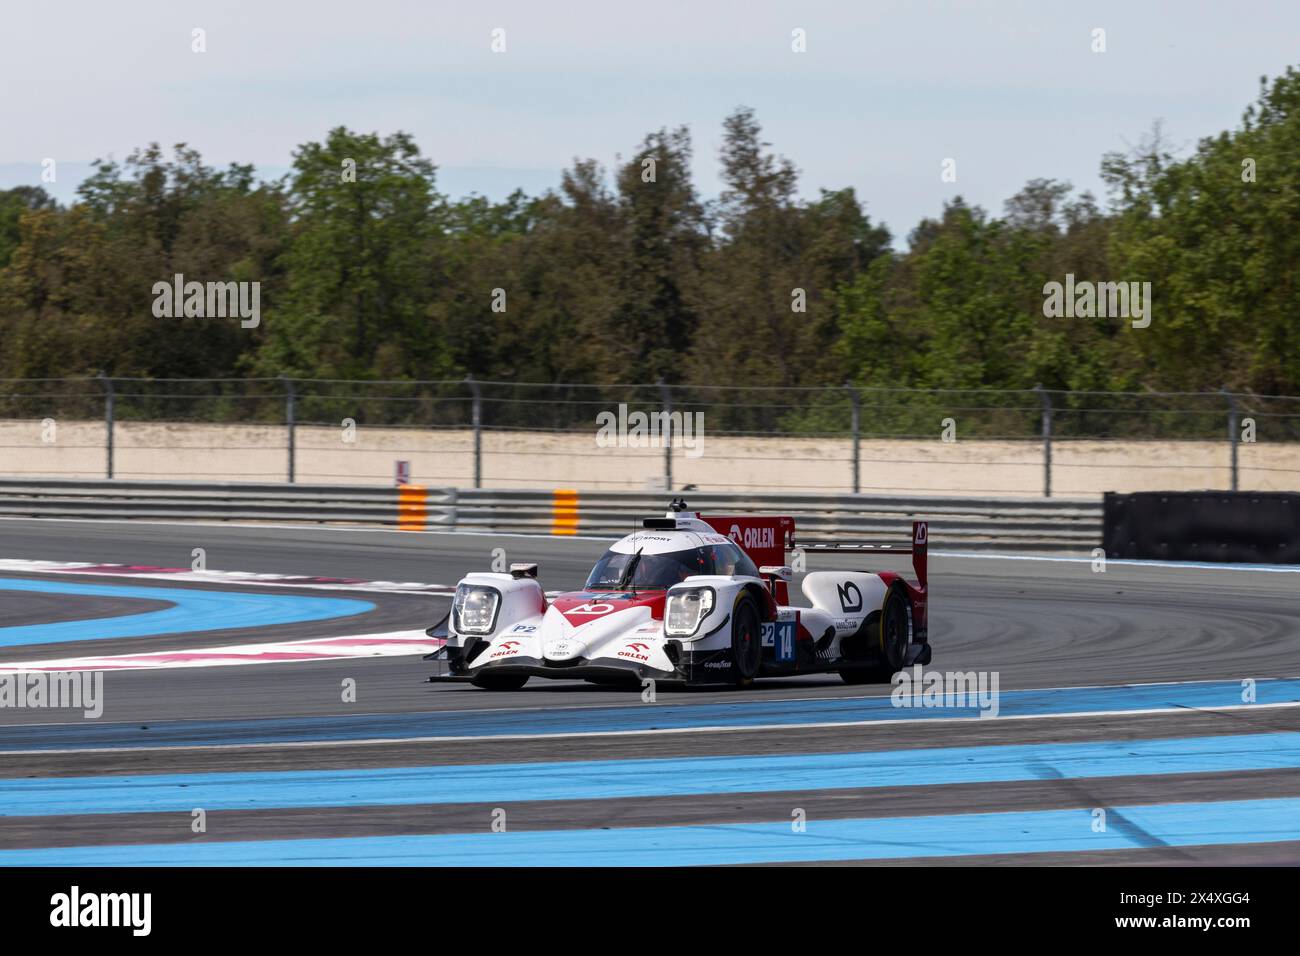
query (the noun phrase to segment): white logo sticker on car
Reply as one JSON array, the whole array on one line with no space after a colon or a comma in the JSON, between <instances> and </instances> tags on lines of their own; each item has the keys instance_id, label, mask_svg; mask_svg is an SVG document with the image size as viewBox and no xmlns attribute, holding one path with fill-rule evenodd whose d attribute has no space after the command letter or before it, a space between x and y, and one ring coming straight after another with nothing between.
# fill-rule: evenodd
<instances>
[{"instance_id":1,"label":"white logo sticker on car","mask_svg":"<svg viewBox=\"0 0 1300 956\"><path fill-rule=\"evenodd\" d=\"M599 603L593 604L589 603L576 606L566 610L562 613L569 614L591 614L595 615L608 613L614 610L614 605L606 603Z\"/></svg>"}]
</instances>

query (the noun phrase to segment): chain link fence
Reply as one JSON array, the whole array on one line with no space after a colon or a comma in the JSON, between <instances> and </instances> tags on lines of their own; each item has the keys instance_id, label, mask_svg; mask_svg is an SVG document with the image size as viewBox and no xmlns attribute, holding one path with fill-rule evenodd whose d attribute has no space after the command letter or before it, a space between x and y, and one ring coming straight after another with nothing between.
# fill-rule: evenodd
<instances>
[{"instance_id":1,"label":"chain link fence","mask_svg":"<svg viewBox=\"0 0 1300 956\"><path fill-rule=\"evenodd\" d=\"M1112 490L1204 488L1294 490L1300 477L1300 398L1230 393L1116 393L1027 390L742 387L652 384L602 385L455 380L361 381L305 379L142 379L104 377L0 380L0 475L377 483L397 480L468 487L576 487L647 490L799 490L836 492L927 492L1024 495L1089 494Z\"/></svg>"}]
</instances>

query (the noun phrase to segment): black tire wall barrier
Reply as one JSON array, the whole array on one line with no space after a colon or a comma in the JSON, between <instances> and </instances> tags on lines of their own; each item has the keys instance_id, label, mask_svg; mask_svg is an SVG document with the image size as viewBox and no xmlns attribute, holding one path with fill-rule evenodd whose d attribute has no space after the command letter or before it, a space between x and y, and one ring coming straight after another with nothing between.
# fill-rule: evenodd
<instances>
[{"instance_id":1,"label":"black tire wall barrier","mask_svg":"<svg viewBox=\"0 0 1300 956\"><path fill-rule=\"evenodd\" d=\"M1103 507L1103 545L1107 557L1215 562L1300 564L1300 494L1206 492L1171 492L1105 493Z\"/></svg>"}]
</instances>

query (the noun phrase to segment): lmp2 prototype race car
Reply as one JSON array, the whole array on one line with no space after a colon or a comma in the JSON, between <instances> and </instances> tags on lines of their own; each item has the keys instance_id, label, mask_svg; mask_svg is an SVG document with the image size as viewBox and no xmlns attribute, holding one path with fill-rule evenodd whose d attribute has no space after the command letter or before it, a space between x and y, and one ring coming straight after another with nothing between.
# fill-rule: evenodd
<instances>
[{"instance_id":1,"label":"lmp2 prototype race car","mask_svg":"<svg viewBox=\"0 0 1300 956\"><path fill-rule=\"evenodd\" d=\"M918 582L914 585L895 572L821 571L806 574L801 587L811 607L790 606L787 587L793 576L785 552L796 547L794 519L787 516L700 516L678 499L663 518L646 518L641 529L619 540L596 563L582 591L547 594L539 584L537 564L511 564L509 573L469 573L458 583L449 615L427 632L446 644L424 659L435 663L430 681L465 681L490 690L518 690L532 677L611 683L653 681L748 686L755 678L837 672L849 684L885 682L900 668L930 662L927 616L927 521L913 522L911 546L827 544L803 545L807 553L911 554Z\"/></svg>"}]
</instances>

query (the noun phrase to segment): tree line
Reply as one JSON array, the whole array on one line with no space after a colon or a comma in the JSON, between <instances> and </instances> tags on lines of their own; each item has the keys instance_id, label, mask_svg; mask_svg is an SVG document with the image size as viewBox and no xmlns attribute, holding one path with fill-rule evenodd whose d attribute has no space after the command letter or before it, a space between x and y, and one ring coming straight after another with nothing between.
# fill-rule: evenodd
<instances>
[{"instance_id":1,"label":"tree line","mask_svg":"<svg viewBox=\"0 0 1300 956\"><path fill-rule=\"evenodd\" d=\"M1199 391L1226 387L1263 394L1300 394L1300 72L1292 69L1261 86L1238 128L1203 139L1185 155L1175 156L1156 129L1137 148L1101 157L1105 202L1053 179L1033 179L995 215L956 197L911 230L901 251L851 187L800 199L798 169L765 144L755 112L741 107L723 121L721 195L705 201L691 181L692 139L686 127L653 131L614 168L576 159L555 191L496 200L439 194L436 168L405 132L382 135L338 128L296 150L288 176L261 182L248 164L216 169L185 145L141 148L123 162L101 161L67 207L36 186L0 191L0 377L120 376L381 379L481 379L608 384L639 382L765 386L833 385ZM179 272L191 281L260 282L263 319L256 329L227 319L156 319L150 289ZM1151 282L1151 324L1137 330L1124 316L1044 316L1044 286L1068 276L1095 282Z\"/></svg>"}]
</instances>

